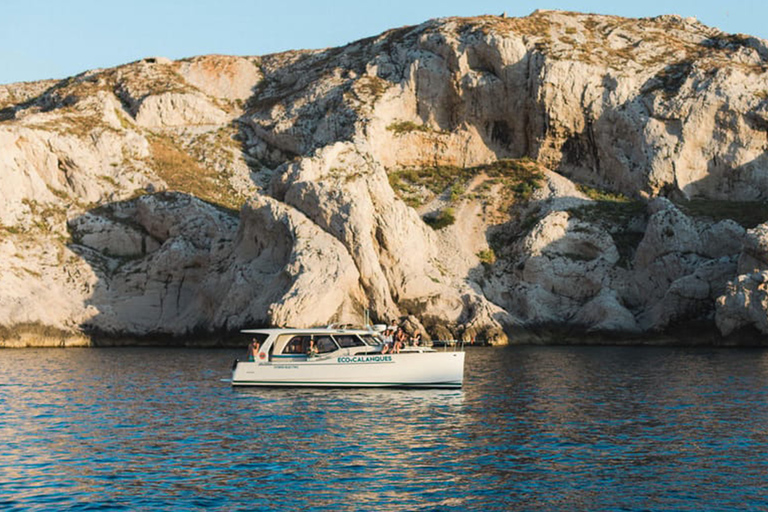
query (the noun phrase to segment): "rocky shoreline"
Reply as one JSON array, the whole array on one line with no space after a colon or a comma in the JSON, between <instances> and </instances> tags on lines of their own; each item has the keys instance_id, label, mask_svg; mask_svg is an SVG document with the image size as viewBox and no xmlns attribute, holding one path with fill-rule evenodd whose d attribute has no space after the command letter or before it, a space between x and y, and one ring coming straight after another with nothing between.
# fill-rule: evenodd
<instances>
[{"instance_id":1,"label":"rocky shoreline","mask_svg":"<svg viewBox=\"0 0 768 512\"><path fill-rule=\"evenodd\" d=\"M729 34L677 15L640 19L540 10L527 17L447 18L394 30L338 48L250 57L206 56L174 61L155 57L62 80L0 86L0 317L2 346L93 346L96 331L105 339L190 340L257 325L299 326L358 322L366 310L376 322L403 323L440 337L504 344L553 339L534 336L541 325L588 335L583 339L648 340L701 325L712 345L761 344L768 336L768 42L753 37Z\"/></svg>"},{"instance_id":2,"label":"rocky shoreline","mask_svg":"<svg viewBox=\"0 0 768 512\"><path fill-rule=\"evenodd\" d=\"M768 347L768 337L754 329L745 329L725 337L705 323L661 333L592 333L577 329L561 326L540 326L529 329L516 329L510 332L503 343L490 343L484 340L473 343L465 342L464 347L545 346L616 346L693 348L697 347L746 348ZM238 332L231 332L185 336L165 336L149 335L138 337L134 335L87 335L62 332L42 332L28 327L17 331L4 330L0 336L0 349L55 348L91 348L140 347L193 348L198 349L243 348L248 345L248 337Z\"/></svg>"}]
</instances>

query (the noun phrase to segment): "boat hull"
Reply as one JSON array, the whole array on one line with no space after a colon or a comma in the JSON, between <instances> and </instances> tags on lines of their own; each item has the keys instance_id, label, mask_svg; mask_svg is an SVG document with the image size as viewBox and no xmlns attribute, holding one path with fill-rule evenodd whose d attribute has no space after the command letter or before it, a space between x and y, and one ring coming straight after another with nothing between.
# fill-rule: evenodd
<instances>
[{"instance_id":1,"label":"boat hull","mask_svg":"<svg viewBox=\"0 0 768 512\"><path fill-rule=\"evenodd\" d=\"M342 355L325 358L319 357L306 360L275 360L268 362L237 362L233 371L232 386L289 386L326 387L398 387L421 388L461 388L463 381L464 352L423 352L415 353L361 355Z\"/></svg>"}]
</instances>

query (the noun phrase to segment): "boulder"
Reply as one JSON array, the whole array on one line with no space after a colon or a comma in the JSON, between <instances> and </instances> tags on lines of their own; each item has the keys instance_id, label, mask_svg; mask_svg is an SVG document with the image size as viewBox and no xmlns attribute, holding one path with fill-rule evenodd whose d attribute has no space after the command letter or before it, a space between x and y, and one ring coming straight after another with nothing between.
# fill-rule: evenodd
<instances>
[{"instance_id":1,"label":"boulder","mask_svg":"<svg viewBox=\"0 0 768 512\"><path fill-rule=\"evenodd\" d=\"M622 305L618 296L613 290L604 289L580 308L573 319L574 325L586 327L589 332L634 334L641 332L641 329L632 313Z\"/></svg>"},{"instance_id":2,"label":"boulder","mask_svg":"<svg viewBox=\"0 0 768 512\"><path fill-rule=\"evenodd\" d=\"M702 253L702 247L700 237L692 220L684 214L668 200L664 198L656 198L649 205L650 216L644 236L637 249L634 262L636 268L643 268L647 267L660 258L669 254L677 254L681 255Z\"/></svg>"},{"instance_id":3,"label":"boulder","mask_svg":"<svg viewBox=\"0 0 768 512\"><path fill-rule=\"evenodd\" d=\"M723 335L727 336L741 329L750 327L763 334L768 334L768 271L763 271L746 274L741 274L734 281L730 282L724 294L717 299L715 320L718 328Z\"/></svg>"},{"instance_id":4,"label":"boulder","mask_svg":"<svg viewBox=\"0 0 768 512\"><path fill-rule=\"evenodd\" d=\"M737 270L738 276L728 283L716 301L716 314L715 319L718 327L722 334L726 336L743 328L750 327L763 334L768 334L768 223L764 223L752 229L748 230L744 239L743 250L738 260Z\"/></svg>"}]
</instances>

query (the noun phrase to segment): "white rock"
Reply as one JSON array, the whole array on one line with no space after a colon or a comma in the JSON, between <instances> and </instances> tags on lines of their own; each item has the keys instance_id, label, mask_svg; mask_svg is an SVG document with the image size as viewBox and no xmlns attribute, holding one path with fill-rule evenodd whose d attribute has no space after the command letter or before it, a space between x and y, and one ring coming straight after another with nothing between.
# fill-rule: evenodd
<instances>
[{"instance_id":1,"label":"white rock","mask_svg":"<svg viewBox=\"0 0 768 512\"><path fill-rule=\"evenodd\" d=\"M183 333L236 329L255 324L305 325L334 319L359 321L365 308L378 320L415 316L425 326L449 325L452 335L482 335L504 341L499 331L521 326L576 325L587 330L655 330L713 315L724 334L751 325L764 331L768 228L764 225L746 233L732 222L693 221L666 199L653 199L647 215L630 222L644 236L635 250L619 238L630 228L609 220L581 221L567 211L588 203L576 182L638 198L658 196L760 201L768 198L764 61L768 53L764 40L731 41L717 30L674 16L636 22L543 10L526 19L489 18L436 20L335 49L281 53L257 58L206 56L178 62L154 58L57 82L0 86L0 236L0 326L29 322L77 331L88 329L118 334ZM524 155L550 169L530 205L490 215L485 208L502 204L513 192L498 183L488 204L468 193L453 204L459 219L436 233L393 193L386 172L417 166L453 166L458 170ZM238 218L185 194L154 194L193 178L208 186L255 196ZM172 164L175 151L189 151L210 176L196 176ZM491 231L508 237L493 263L479 260L491 247ZM164 160L157 155L159 140L173 146ZM466 182L471 191L488 177L476 176ZM672 39L646 37L649 27ZM696 49L697 59L688 63L686 49ZM546 39L531 26L548 28ZM524 233L528 218L537 225ZM237 116L235 141L230 129Z\"/></svg>"},{"instance_id":2,"label":"white rock","mask_svg":"<svg viewBox=\"0 0 768 512\"><path fill-rule=\"evenodd\" d=\"M203 125L219 125L228 121L229 117L226 112L217 107L205 97L195 94L169 92L163 94L150 96L142 101L139 106L135 118L136 123L141 126L150 128Z\"/></svg>"},{"instance_id":3,"label":"white rock","mask_svg":"<svg viewBox=\"0 0 768 512\"><path fill-rule=\"evenodd\" d=\"M632 334L642 332L635 318L629 310L622 305L616 293L609 289L604 289L581 308L573 319L573 324L586 326L588 331L595 332Z\"/></svg>"}]
</instances>

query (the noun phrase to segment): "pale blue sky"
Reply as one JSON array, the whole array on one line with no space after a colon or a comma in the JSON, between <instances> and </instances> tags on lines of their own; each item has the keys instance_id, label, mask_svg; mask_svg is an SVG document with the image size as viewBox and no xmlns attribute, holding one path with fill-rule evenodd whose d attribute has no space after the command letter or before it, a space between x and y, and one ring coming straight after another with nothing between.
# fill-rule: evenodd
<instances>
[{"instance_id":1,"label":"pale blue sky","mask_svg":"<svg viewBox=\"0 0 768 512\"><path fill-rule=\"evenodd\" d=\"M416 24L437 17L506 13L510 16L525 16L537 8L548 8L636 17L675 14L694 16L704 23L732 33L738 32L768 38L768 2L764 0L648 0L620 3L615 0L530 1L468 0L390 0L383 2L368 0L311 1L307 0L213 0L184 1L170 0L2 0L0 23L0 83L68 77L90 69L110 67L149 56L163 56L175 59L204 54L260 55L291 49L338 46L400 26Z\"/></svg>"}]
</instances>

